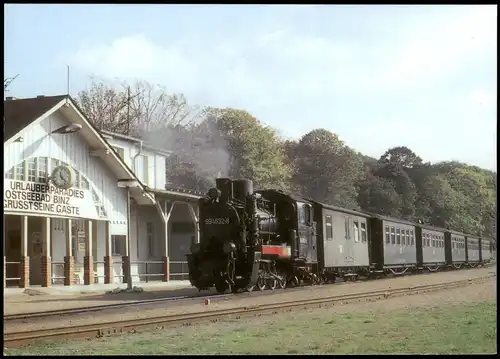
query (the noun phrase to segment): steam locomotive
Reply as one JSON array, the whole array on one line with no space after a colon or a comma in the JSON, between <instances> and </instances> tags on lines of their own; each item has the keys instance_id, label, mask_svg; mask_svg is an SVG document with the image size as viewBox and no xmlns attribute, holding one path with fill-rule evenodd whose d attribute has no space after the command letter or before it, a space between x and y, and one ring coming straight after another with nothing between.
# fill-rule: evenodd
<instances>
[{"instance_id":1,"label":"steam locomotive","mask_svg":"<svg viewBox=\"0 0 500 359\"><path fill-rule=\"evenodd\" d=\"M190 283L201 291L215 287L218 292L246 290L246 291L282 288L304 284L333 283L339 276L346 280L355 280L363 276L401 275L408 272L435 271L446 268L472 267L490 262L493 250L491 239L470 236L457 232L332 206L294 196L277 190L264 190L254 191L252 181L218 178L215 185L199 203L199 220L200 242L191 244L191 253L187 255Z\"/></svg>"}]
</instances>

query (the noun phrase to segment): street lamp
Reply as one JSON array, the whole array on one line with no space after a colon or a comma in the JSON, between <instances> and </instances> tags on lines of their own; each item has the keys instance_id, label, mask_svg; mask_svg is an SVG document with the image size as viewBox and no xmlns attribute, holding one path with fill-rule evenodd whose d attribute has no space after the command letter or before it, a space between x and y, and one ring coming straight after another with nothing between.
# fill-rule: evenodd
<instances>
[{"instance_id":1,"label":"street lamp","mask_svg":"<svg viewBox=\"0 0 500 359\"><path fill-rule=\"evenodd\" d=\"M118 187L127 188L127 252L126 254L128 258L128 268L127 285L127 289L131 290L132 288L131 260L131 243L130 232L131 234L130 225L131 227L130 218L130 189L138 187L139 185L138 181L129 179L125 179L121 180L118 180Z\"/></svg>"}]
</instances>

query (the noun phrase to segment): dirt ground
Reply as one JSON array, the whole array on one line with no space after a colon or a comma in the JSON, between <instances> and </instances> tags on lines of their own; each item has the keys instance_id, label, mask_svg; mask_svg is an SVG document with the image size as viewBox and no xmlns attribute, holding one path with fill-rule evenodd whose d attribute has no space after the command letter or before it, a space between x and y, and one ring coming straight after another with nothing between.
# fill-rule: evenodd
<instances>
[{"instance_id":1,"label":"dirt ground","mask_svg":"<svg viewBox=\"0 0 500 359\"><path fill-rule=\"evenodd\" d=\"M10 351L8 355L75 355L113 355L134 354L138 355L171 354L359 354L415 353L468 354L496 352L496 278L488 282L447 290L365 303L354 303L345 305L284 313L262 317L251 317L239 320L233 319L193 326L163 329L83 341L70 341L36 346Z\"/></svg>"},{"instance_id":2,"label":"dirt ground","mask_svg":"<svg viewBox=\"0 0 500 359\"><path fill-rule=\"evenodd\" d=\"M74 296L40 295L31 296L27 295L4 297L4 313L5 315L77 308L84 308L96 306L115 304L126 302L177 296L191 296L200 294L195 288L183 288L185 289L144 291L139 293L123 293L98 295L92 294ZM363 282L351 283L344 285L327 285L319 287L315 287L313 292L309 288L306 292L317 293L323 295L331 291L332 295L340 293L345 290L344 286L351 286L357 290L361 291L378 290L375 288L390 288L391 286L420 285L438 283L442 281L466 279L470 277L477 277L486 275L495 271L494 267L483 267L474 269L427 274L416 276L407 276L395 278ZM294 292L290 293L292 300L297 294ZM280 291L276 291L282 295L286 295Z\"/></svg>"},{"instance_id":3,"label":"dirt ground","mask_svg":"<svg viewBox=\"0 0 500 359\"><path fill-rule=\"evenodd\" d=\"M143 307L128 307L125 312L100 314L96 313L92 314L33 321L29 323L22 323L10 324L4 328L4 332L11 332L28 330L43 329L56 326L61 327L80 325L98 322L109 322L126 319L136 319L193 312L207 311L261 305L276 302L285 302L300 299L306 299L357 293L396 288L441 283L484 276L491 273L491 268L480 268L472 270L430 274L429 275L412 276L383 280L353 283L342 285L329 285L309 288L298 292L292 292L282 291L275 294L263 296L246 296L242 298L233 298L220 301L207 306L203 304L203 297L198 301L193 301L181 306L171 306L167 303L161 308L147 309ZM478 285L470 285L462 290L474 290ZM412 301L411 296L401 300ZM490 286L494 282L488 281Z\"/></svg>"}]
</instances>

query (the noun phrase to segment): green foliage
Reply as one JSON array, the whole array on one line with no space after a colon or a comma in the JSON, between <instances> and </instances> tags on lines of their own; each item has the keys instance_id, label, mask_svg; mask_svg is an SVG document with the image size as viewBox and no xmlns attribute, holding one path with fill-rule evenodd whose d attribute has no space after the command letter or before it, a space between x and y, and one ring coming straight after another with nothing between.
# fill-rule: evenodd
<instances>
[{"instance_id":1,"label":"green foliage","mask_svg":"<svg viewBox=\"0 0 500 359\"><path fill-rule=\"evenodd\" d=\"M295 171L293 181L301 191L302 194L315 200L325 203L333 204L353 209L358 207L356 199L358 190L355 185L364 175L363 170L363 161L355 152L348 147L333 133L324 129L318 129L305 134L290 150L294 160Z\"/></svg>"},{"instance_id":2,"label":"green foliage","mask_svg":"<svg viewBox=\"0 0 500 359\"><path fill-rule=\"evenodd\" d=\"M225 138L226 146L230 159L230 164L228 175L233 178L251 178L257 187L286 190L293 170L286 160L285 147L278 137L276 131L272 128L261 124L258 120L245 110L232 109L228 108L224 109L208 108L206 112L216 124L219 132Z\"/></svg>"},{"instance_id":3,"label":"green foliage","mask_svg":"<svg viewBox=\"0 0 500 359\"><path fill-rule=\"evenodd\" d=\"M136 134L152 145L173 152L167 162L167 181L171 186L206 192L213 185L215 177L248 178L254 181L256 188L273 188L287 191L322 202L352 209L359 208L372 212L413 221L420 219L425 223L440 227L446 227L472 234L495 237L497 173L455 161L432 164L426 163L408 147L400 146L388 149L378 160L355 151L347 146L333 133L325 129L315 129L304 135L297 141L281 140L276 130L261 123L247 110L227 108L207 108L199 114L190 106L182 95L168 95L165 90L140 81L131 90L127 84L120 89L93 80L92 86L79 94L78 101L84 112L99 128L127 134Z\"/></svg>"}]
</instances>

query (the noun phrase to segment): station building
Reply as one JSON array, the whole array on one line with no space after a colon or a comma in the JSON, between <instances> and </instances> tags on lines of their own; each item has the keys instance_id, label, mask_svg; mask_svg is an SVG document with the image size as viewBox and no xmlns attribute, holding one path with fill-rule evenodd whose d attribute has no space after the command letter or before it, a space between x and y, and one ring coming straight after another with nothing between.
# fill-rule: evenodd
<instances>
[{"instance_id":1,"label":"station building","mask_svg":"<svg viewBox=\"0 0 500 359\"><path fill-rule=\"evenodd\" d=\"M153 147L139 139L99 130L92 125L69 95L20 99L6 98L4 105L4 286L16 286L87 285L97 283L121 283L125 281L130 267L133 282L164 280L187 279L187 265L185 256L192 242L199 241L197 218L197 205L200 195L171 189L166 185L166 162L170 153Z\"/></svg>"}]
</instances>

